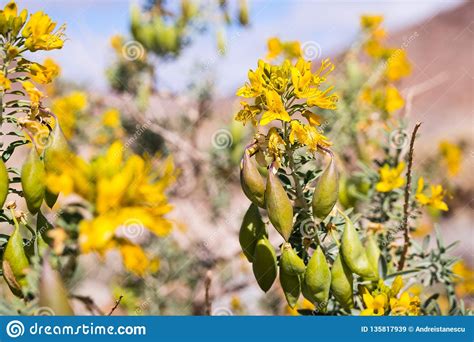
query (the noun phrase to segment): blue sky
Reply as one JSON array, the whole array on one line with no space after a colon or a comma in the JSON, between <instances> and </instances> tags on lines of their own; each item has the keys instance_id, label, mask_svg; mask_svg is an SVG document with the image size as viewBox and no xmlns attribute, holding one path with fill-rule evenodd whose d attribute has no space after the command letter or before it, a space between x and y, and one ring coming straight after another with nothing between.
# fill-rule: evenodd
<instances>
[{"instance_id":1,"label":"blue sky","mask_svg":"<svg viewBox=\"0 0 474 342\"><path fill-rule=\"evenodd\" d=\"M360 13L379 13L385 15L388 30L394 30L432 16L442 10L457 5L461 0L442 1L432 0L362 1L348 0L344 1L278 0L250 0L251 25L250 29L231 29L227 31L227 54L223 57L217 57L215 32L209 31L203 36L196 37L194 44L187 48L176 62L158 62L157 67L159 77L158 85L173 91L178 91L184 88L197 64L209 65L214 72L218 92L222 94L230 94L245 80L247 69L255 67L257 59L265 55L267 38L277 36L285 40L295 40L316 42L320 47L323 56L332 55L352 42L357 33ZM104 71L111 62L114 55L109 46L110 36L117 33L127 35L131 1L121 0L36 0L18 1L19 6L28 8L30 12L43 10L59 23L67 23L67 32L68 40L63 49L44 53L61 63L64 78L73 79L93 89L103 90L107 88Z\"/></svg>"}]
</instances>

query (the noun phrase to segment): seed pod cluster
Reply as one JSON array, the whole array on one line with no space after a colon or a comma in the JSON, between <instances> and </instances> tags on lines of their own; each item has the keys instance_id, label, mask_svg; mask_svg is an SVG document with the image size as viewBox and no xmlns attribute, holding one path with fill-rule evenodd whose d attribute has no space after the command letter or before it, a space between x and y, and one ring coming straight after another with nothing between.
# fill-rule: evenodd
<instances>
[{"instance_id":1,"label":"seed pod cluster","mask_svg":"<svg viewBox=\"0 0 474 342\"><path fill-rule=\"evenodd\" d=\"M338 174L334 160L332 157L329 164L320 176L317 181L313 196L312 203L313 215L316 219L323 220L327 217L333 208L337 201L338 197L338 193L339 179Z\"/></svg>"}]
</instances>

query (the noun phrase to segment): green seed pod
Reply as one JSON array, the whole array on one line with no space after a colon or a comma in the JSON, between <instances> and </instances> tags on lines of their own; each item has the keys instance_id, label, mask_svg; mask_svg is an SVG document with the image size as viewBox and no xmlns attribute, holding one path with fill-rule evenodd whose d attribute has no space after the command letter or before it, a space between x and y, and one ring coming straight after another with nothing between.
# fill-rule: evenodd
<instances>
[{"instance_id":1,"label":"green seed pod","mask_svg":"<svg viewBox=\"0 0 474 342\"><path fill-rule=\"evenodd\" d=\"M24 248L22 236L18 225L16 223L16 226L9 238L3 256L3 275L7 283L11 290L16 296L23 297L21 289L26 285L26 277L25 272L29 265L29 263Z\"/></svg>"},{"instance_id":2,"label":"green seed pod","mask_svg":"<svg viewBox=\"0 0 474 342\"><path fill-rule=\"evenodd\" d=\"M339 179L338 174L334 160L332 157L329 164L320 176L317 181L312 201L313 214L315 218L323 220L327 217L333 208L337 201L338 197L338 193Z\"/></svg>"},{"instance_id":3,"label":"green seed pod","mask_svg":"<svg viewBox=\"0 0 474 342\"><path fill-rule=\"evenodd\" d=\"M323 252L319 246L313 254L307 266L304 278L306 298L315 303L324 305L328 301L331 282L331 273L327 262Z\"/></svg>"},{"instance_id":4,"label":"green seed pod","mask_svg":"<svg viewBox=\"0 0 474 342\"><path fill-rule=\"evenodd\" d=\"M260 207L265 208L265 185L264 180L258 171L257 167L251 159L247 152L244 152L241 164L240 178L242 190L249 199L251 201Z\"/></svg>"},{"instance_id":5,"label":"green seed pod","mask_svg":"<svg viewBox=\"0 0 474 342\"><path fill-rule=\"evenodd\" d=\"M21 173L21 181L23 193L28 209L32 214L36 214L40 208L44 198L45 192L45 177L46 177L44 165L35 148L33 147L23 165Z\"/></svg>"},{"instance_id":6,"label":"green seed pod","mask_svg":"<svg viewBox=\"0 0 474 342\"><path fill-rule=\"evenodd\" d=\"M248 5L246 0L240 0L239 3L239 21L242 26L247 26L249 23L249 16Z\"/></svg>"},{"instance_id":7,"label":"green seed pod","mask_svg":"<svg viewBox=\"0 0 474 342\"><path fill-rule=\"evenodd\" d=\"M67 292L64 286L63 282L59 273L53 269L45 256L44 258L39 287L39 302L40 306L49 308L53 311L54 315L62 316L75 315L70 305Z\"/></svg>"},{"instance_id":8,"label":"green seed pod","mask_svg":"<svg viewBox=\"0 0 474 342\"><path fill-rule=\"evenodd\" d=\"M289 275L300 275L304 273L306 268L304 262L297 254L289 243L285 243L282 247L282 253L280 259L280 270L285 273Z\"/></svg>"},{"instance_id":9,"label":"green seed pod","mask_svg":"<svg viewBox=\"0 0 474 342\"><path fill-rule=\"evenodd\" d=\"M284 293L286 299L288 304L291 308L295 307L298 301L299 297L301 293L301 280L299 275L292 275L284 272L280 264L280 283Z\"/></svg>"},{"instance_id":10,"label":"green seed pod","mask_svg":"<svg viewBox=\"0 0 474 342\"><path fill-rule=\"evenodd\" d=\"M350 270L345 263L340 253L339 253L335 260L331 270L331 290L333 294L336 299L345 309L349 309L354 306L353 297L353 276Z\"/></svg>"},{"instance_id":11,"label":"green seed pod","mask_svg":"<svg viewBox=\"0 0 474 342\"><path fill-rule=\"evenodd\" d=\"M375 274L379 275L379 266L380 250L378 246L377 242L372 233L368 237L366 244L366 252L369 262L374 270Z\"/></svg>"},{"instance_id":12,"label":"green seed pod","mask_svg":"<svg viewBox=\"0 0 474 342\"><path fill-rule=\"evenodd\" d=\"M44 153L44 160L45 170L48 172L55 172L60 173L64 167L64 163L68 163L70 155L70 150L66 139L61 129L58 121L56 121L56 125L50 135L49 139L51 139L49 145L45 148Z\"/></svg>"},{"instance_id":13,"label":"green seed pod","mask_svg":"<svg viewBox=\"0 0 474 342\"><path fill-rule=\"evenodd\" d=\"M365 251L359 238L358 234L349 218L345 216L346 223L341 242L342 255L346 264L352 272L357 274L365 278L371 279L376 278L376 276L370 264Z\"/></svg>"},{"instance_id":14,"label":"green seed pod","mask_svg":"<svg viewBox=\"0 0 474 342\"><path fill-rule=\"evenodd\" d=\"M258 239L262 236L267 236L265 225L262 220L261 216L256 205L252 203L248 209L243 219L239 234L239 240L242 250L244 254L247 258L249 262L252 262L255 251L255 249Z\"/></svg>"},{"instance_id":15,"label":"green seed pod","mask_svg":"<svg viewBox=\"0 0 474 342\"><path fill-rule=\"evenodd\" d=\"M293 209L292 204L284 188L276 175L270 170L268 174L265 196L265 200L269 218L271 222L276 229L285 240L288 241L293 229Z\"/></svg>"},{"instance_id":16,"label":"green seed pod","mask_svg":"<svg viewBox=\"0 0 474 342\"><path fill-rule=\"evenodd\" d=\"M266 292L270 289L276 278L277 274L277 261L275 251L273 247L269 241L266 237L261 237L257 243L255 250L255 254L253 260L253 272L256 279L261 289Z\"/></svg>"},{"instance_id":17,"label":"green seed pod","mask_svg":"<svg viewBox=\"0 0 474 342\"><path fill-rule=\"evenodd\" d=\"M2 208L5 202L9 189L9 178L7 169L2 159L0 157L0 208Z\"/></svg>"}]
</instances>

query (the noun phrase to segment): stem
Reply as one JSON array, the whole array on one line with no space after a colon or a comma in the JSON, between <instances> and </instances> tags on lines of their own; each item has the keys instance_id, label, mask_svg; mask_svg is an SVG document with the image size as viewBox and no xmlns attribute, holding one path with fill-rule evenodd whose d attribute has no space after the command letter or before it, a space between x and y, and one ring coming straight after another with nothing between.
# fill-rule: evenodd
<instances>
[{"instance_id":1,"label":"stem","mask_svg":"<svg viewBox=\"0 0 474 342\"><path fill-rule=\"evenodd\" d=\"M403 218L402 227L404 231L404 243L402 253L398 267L398 271L401 271L403 268L405 263L409 245L410 241L409 232L408 222L409 212L409 203L411 188L411 175L413 162L414 146L417 131L421 125L421 122L417 122L412 133L410 143L408 155L408 166L406 176L407 180L404 193L404 205L403 210L404 214Z\"/></svg>"}]
</instances>

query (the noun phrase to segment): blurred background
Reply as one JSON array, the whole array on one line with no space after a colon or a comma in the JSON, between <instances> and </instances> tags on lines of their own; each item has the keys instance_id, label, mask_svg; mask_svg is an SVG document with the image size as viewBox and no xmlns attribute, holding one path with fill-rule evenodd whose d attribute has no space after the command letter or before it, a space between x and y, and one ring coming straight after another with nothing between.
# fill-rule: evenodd
<instances>
[{"instance_id":1,"label":"blurred background","mask_svg":"<svg viewBox=\"0 0 474 342\"><path fill-rule=\"evenodd\" d=\"M253 279L251 267L242 256L238 240L238 230L248 203L240 188L237 168L244 149L252 134L252 128L232 122L239 104L234 92L247 80L247 70L256 68L257 60L266 56L268 38L277 37L283 41L297 40L310 45L317 59L329 57L337 61L354 43L360 33L359 23L361 14L382 14L391 45L405 48L412 67L412 74L400 82L399 89L404 96L414 92L411 113L407 120L411 127L417 120L423 123L415 154L415 169L430 170L441 141L447 140L461 147L463 151L459 171L451 180L454 194L448 199L449 213L425 223L424 234L431 232L435 224L441 228L448 243L461 240L454 254L463 258L467 269L474 267L473 210L473 180L471 171L474 163L473 141L474 131L473 103L474 51L474 2L457 1L249 1L243 14L242 1L228 1L224 8L216 1L200 1L199 19L184 30L185 38L166 52L142 43L137 22L149 20L151 3L116 0L46 1L18 1L18 7L45 11L60 24L67 23L64 49L45 52L36 59L53 58L61 68L59 90L50 94L51 99L78 91L87 94L87 100L78 110L64 105L59 117L77 116L70 127L72 140L93 139L86 132L94 130L85 117L102 117L104 110L112 108L120 113L122 131L114 134L136 153L172 154L179 173L168 198L174 209L166 216L176 224L171 234L149 244L147 248L160 257L160 269L157 277L138 277L121 273L120 255L112 251L100 259L94 254L80 255L81 270L74 280L74 294L90 296L103 311L112 306L119 294L125 296L116 314L168 314L175 315L202 314L206 311L205 288L209 284L213 314L285 314L290 313L277 291L265 297ZM78 152L86 158L99 148L103 141L98 136L94 147L79 144ZM135 241L147 245L151 233L140 228ZM469 282L459 292L473 300L472 269ZM167 1L167 10L178 13L181 9L179 1ZM77 312L88 314L88 308L77 302ZM135 11L141 7L141 16Z\"/></svg>"}]
</instances>

